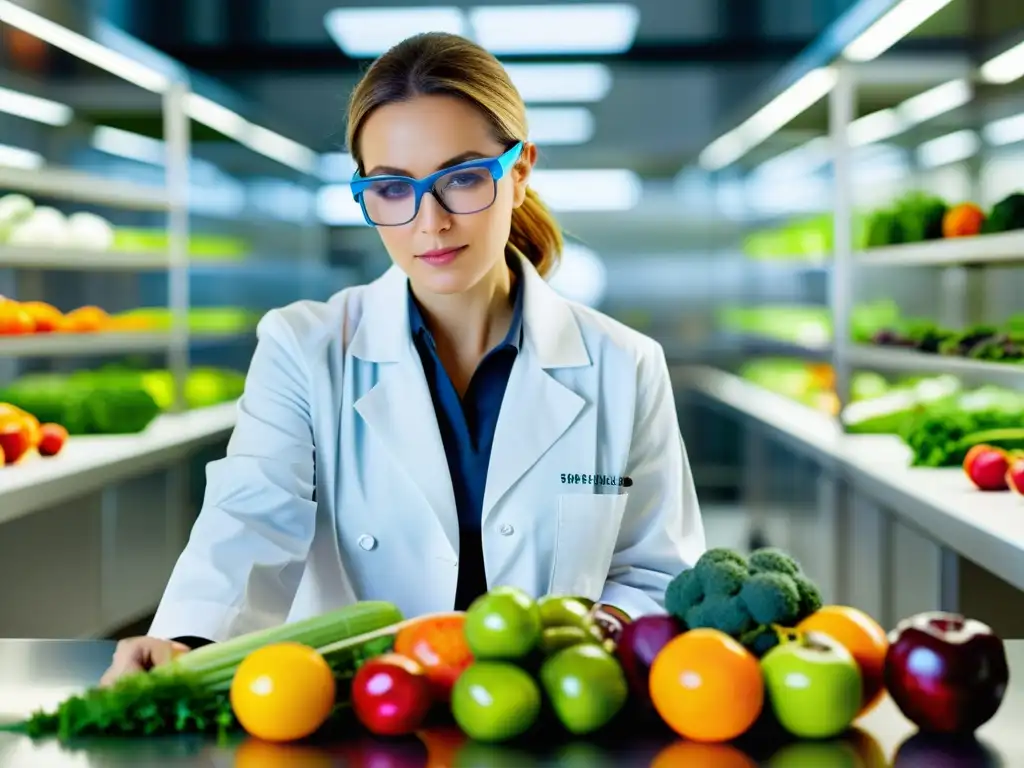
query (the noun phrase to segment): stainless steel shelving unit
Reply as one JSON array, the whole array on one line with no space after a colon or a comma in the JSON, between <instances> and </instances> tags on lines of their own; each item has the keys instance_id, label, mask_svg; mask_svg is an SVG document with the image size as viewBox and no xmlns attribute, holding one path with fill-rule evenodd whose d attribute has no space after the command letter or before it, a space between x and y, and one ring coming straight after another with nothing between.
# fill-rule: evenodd
<instances>
[{"instance_id":1,"label":"stainless steel shelving unit","mask_svg":"<svg viewBox=\"0 0 1024 768\"><path fill-rule=\"evenodd\" d=\"M1008 150L990 145L984 125L1024 110L1024 78L994 77L982 63L1024 41L1024 6L990 0L950 0L916 32L870 60L851 55L849 45L899 5L901 0L862 0L791 64L700 158L713 177L733 185L781 154L812 144L821 160L809 166L816 179L831 186L832 246L826 265L833 338L828 357L834 369L840 412L849 403L852 374L870 370L884 374L952 374L966 382L1024 387L1024 364L997 363L854 342L851 319L860 289L892 291L902 299L916 290L934 292L927 309L946 327L964 327L983 320L993 300L987 294L995 282L1019 280L1024 259L1024 230L929 241L860 251L855 244L858 212L884 204L882 183L866 177L859 152L871 144L885 142L908 161L897 187L925 190L952 167L959 171L956 197L988 207L1008 191L989 188L991 163L1000 162ZM974 489L960 468L929 470L910 467L909 452L898 437L850 435L842 420L769 394L725 371L690 366L675 371L682 388L743 425L749 476L744 492L756 526L776 532L779 545L795 544L834 601L861 606L888 624L918 610L961 610L988 621L1007 636L1024 637L1024 505L1015 494L984 494ZM920 146L957 133L970 147L944 166L921 163ZM945 36L945 51L922 50L922 37ZM783 474L791 486L774 500L766 490ZM787 499L801 483L806 515ZM792 468L810 464L812 472Z\"/></svg>"},{"instance_id":2,"label":"stainless steel shelving unit","mask_svg":"<svg viewBox=\"0 0 1024 768\"><path fill-rule=\"evenodd\" d=\"M0 22L12 25L125 81L125 103L134 105L132 90L146 98L146 116L162 124L162 182L146 186L103 175L103 169L43 166L35 169L0 166L0 192L18 192L47 199L47 204L159 214L167 245L152 251L99 250L0 243L0 277L26 277L38 288L41 275L60 270L83 274L83 279L120 280L165 275L170 323L168 330L37 334L0 336L0 385L16 373L23 361L59 360L63 368L102 358L140 353L163 356L174 380L174 407L139 434L71 438L58 456L0 467L0 578L18 593L0 593L0 634L8 636L55 637L103 635L152 611L175 559L181 551L197 511L189 468L201 451L222 449L235 423L236 403L187 410L185 392L195 349L253 341L253 332L198 333L190 329L190 278L197 269L239 270L235 285L260 274L261 260L215 263L190 256L191 228L205 217L195 214L190 196L197 147L191 145L193 120L224 133L211 123L228 113L242 130L223 139L240 151L257 153L265 178L278 169L312 189L318 182L314 168L288 167L283 155L266 147L300 146L234 112L243 108L235 102L217 104L219 89L134 41L123 50L96 51L128 39L122 35L93 36L94 27L66 29L36 15L31 4L0 0ZM282 255L296 275L312 268L323 282L323 270L313 269L327 255L323 229L312 217L299 223L286 239L295 249ZM247 230L252 226L251 210L246 221L219 220L222 229Z\"/></svg>"}]
</instances>

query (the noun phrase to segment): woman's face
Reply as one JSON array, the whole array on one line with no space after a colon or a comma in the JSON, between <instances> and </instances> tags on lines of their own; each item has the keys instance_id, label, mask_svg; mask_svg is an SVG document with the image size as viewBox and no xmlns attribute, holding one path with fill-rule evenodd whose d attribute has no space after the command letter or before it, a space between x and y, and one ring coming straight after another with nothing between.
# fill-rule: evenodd
<instances>
[{"instance_id":1,"label":"woman's face","mask_svg":"<svg viewBox=\"0 0 1024 768\"><path fill-rule=\"evenodd\" d=\"M498 181L494 203L487 209L471 214L451 214L430 194L424 194L415 218L408 224L376 228L392 260L407 274L414 286L435 294L463 293L504 267L504 250L509 236L512 210L523 203L528 175L536 158L534 145L526 145L514 169ZM494 139L487 119L472 104L451 96L419 96L407 101L386 105L373 112L361 130L360 146L364 176L391 174L421 179L439 170L471 159L499 157L507 148Z\"/></svg>"}]
</instances>

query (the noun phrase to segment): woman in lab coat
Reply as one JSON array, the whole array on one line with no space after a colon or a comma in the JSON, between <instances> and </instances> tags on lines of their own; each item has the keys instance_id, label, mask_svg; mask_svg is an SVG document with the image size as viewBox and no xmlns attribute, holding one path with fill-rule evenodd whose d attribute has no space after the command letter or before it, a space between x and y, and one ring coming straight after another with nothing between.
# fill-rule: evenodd
<instances>
[{"instance_id":1,"label":"woman in lab coat","mask_svg":"<svg viewBox=\"0 0 1024 768\"><path fill-rule=\"evenodd\" d=\"M538 152L528 139L524 104L501 64L486 51L461 37L430 33L403 42L374 62L351 96L347 140L359 170L351 186L369 224L376 227L394 265L373 283L341 291L327 302L301 301L265 315L226 457L209 465L205 503L164 594L148 636L121 642L105 680L162 662L174 652L369 599L392 601L406 616L465 608L490 586L514 584L532 595L569 594L587 597L633 617L660 609L669 579L692 565L706 547L697 499L680 433L666 360L659 344L597 312L561 298L543 279L555 266L563 243L559 228L528 182Z\"/></svg>"}]
</instances>

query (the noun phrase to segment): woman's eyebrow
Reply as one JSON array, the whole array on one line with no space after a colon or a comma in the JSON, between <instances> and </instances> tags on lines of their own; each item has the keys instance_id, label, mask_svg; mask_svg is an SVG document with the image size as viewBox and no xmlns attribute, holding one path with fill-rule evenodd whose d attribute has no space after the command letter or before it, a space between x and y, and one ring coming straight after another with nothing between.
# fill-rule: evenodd
<instances>
[{"instance_id":1,"label":"woman's eyebrow","mask_svg":"<svg viewBox=\"0 0 1024 768\"><path fill-rule=\"evenodd\" d=\"M490 157L490 155L475 151L468 151L451 158L438 166L436 170L441 170L474 159L485 159ZM376 166L368 172L367 177L386 175L412 177L412 174L406 170L388 166Z\"/></svg>"}]
</instances>

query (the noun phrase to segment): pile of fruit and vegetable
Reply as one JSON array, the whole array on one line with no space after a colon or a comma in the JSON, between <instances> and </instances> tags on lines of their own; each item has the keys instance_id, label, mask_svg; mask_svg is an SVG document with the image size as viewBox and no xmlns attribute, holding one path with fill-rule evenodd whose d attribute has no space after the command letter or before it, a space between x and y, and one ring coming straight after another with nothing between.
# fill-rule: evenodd
<instances>
[{"instance_id":1,"label":"pile of fruit and vegetable","mask_svg":"<svg viewBox=\"0 0 1024 768\"><path fill-rule=\"evenodd\" d=\"M1009 675L1002 641L980 623L950 614L924 614L902 621L889 636L872 618L855 608L823 604L817 587L790 556L776 549L760 549L746 556L730 549L713 549L673 580L665 595L665 612L630 620L610 609L573 596L548 596L535 600L514 587L496 587L466 610L405 619L391 603L361 602L333 613L258 632L182 654L165 665L83 693L10 728L35 737L124 736L172 733L247 734L265 742L292 742L316 735L345 740L367 733L387 739L417 734L437 723L452 723L473 744L491 744L552 737L594 738L620 724L666 726L690 743L724 743L768 727L793 740L821 740L840 735L888 694L907 718L928 733L969 734L989 720L1000 706ZM930 665L914 664L916 650L928 648Z\"/></svg>"}]
</instances>

